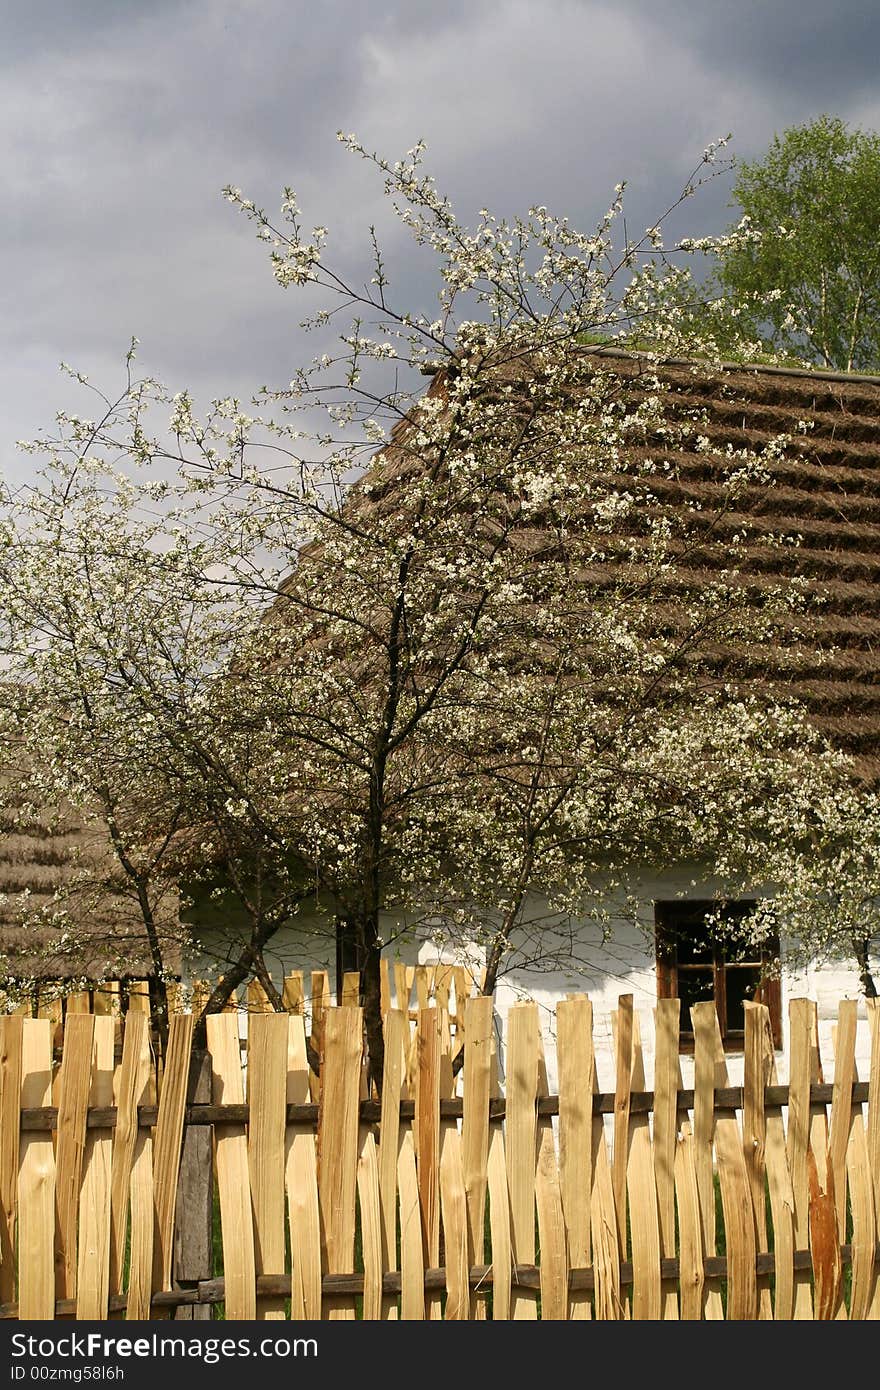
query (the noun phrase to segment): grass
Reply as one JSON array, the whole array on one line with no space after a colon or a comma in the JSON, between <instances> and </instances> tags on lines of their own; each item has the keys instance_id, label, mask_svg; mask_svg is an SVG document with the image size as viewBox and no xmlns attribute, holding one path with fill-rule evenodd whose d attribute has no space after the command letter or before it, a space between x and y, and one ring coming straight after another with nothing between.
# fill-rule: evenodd
<instances>
[{"instance_id":1,"label":"grass","mask_svg":"<svg viewBox=\"0 0 880 1390\"><path fill-rule=\"evenodd\" d=\"M212 1273L214 1277L222 1277L224 1271L219 1196L215 1185L213 1201L212 1242ZM717 1172L714 1179L716 1236L716 1255L723 1257L727 1254L726 1236L720 1183ZM358 1217L356 1228L354 1272L364 1272L360 1222ZM848 1264L843 1270L843 1298L848 1312L851 1304L852 1269ZM765 1193L767 1217L768 1249L772 1253L774 1249L774 1236L770 1213L769 1188ZM728 1285L726 1279L719 1279L718 1284L725 1316L727 1309ZM483 1296L487 1319L492 1319L492 1291L491 1285ZM487 1202L485 1221L485 1247L487 1252L491 1252L491 1235ZM212 1316L215 1320L225 1320L225 1305L221 1302L213 1305ZM851 1207L847 1204L846 1241L851 1242L853 1229ZM363 1301L359 1295L355 1300L355 1316L362 1319ZM290 1268L289 1232L286 1225L286 1267ZM536 1263L540 1263L540 1246L536 1222ZM773 1274L768 1277L772 1298L775 1292ZM285 1301L285 1317L290 1318L290 1299ZM628 1212L627 1216L628 1242L631 1235ZM126 1249L126 1285L128 1272L128 1249ZM540 1318L540 1292L537 1296L538 1315ZM446 1296L443 1292L440 1303L445 1307ZM676 1248L678 1244L677 1214L676 1210ZM398 1240L398 1269L400 1266L400 1253Z\"/></svg>"}]
</instances>

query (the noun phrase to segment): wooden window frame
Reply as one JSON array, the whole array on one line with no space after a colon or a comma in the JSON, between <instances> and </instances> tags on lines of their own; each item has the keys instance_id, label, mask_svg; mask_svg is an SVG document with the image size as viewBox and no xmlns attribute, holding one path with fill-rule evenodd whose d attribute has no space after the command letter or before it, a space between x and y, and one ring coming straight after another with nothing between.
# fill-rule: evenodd
<instances>
[{"instance_id":1,"label":"wooden window frame","mask_svg":"<svg viewBox=\"0 0 880 1390\"><path fill-rule=\"evenodd\" d=\"M726 1019L726 971L733 969L754 969L758 964L768 972L755 993L755 1001L765 1004L769 1011L774 1047L779 1050L782 1045L782 993L778 967L780 958L778 937L770 937L755 953L755 958L743 963L726 960L722 942L715 942L709 962L679 964L676 947L670 939L677 908L681 917L699 912L705 917L729 907L745 909L754 905L754 900L732 900L728 901L684 899L655 900L654 906L657 992L658 998L679 998L679 971L704 972L711 967L713 979L713 997L718 1014L723 1046L726 1052L742 1053L745 1041L741 1033L728 1031ZM680 1052L693 1052L694 1042L688 1019L682 1019Z\"/></svg>"}]
</instances>

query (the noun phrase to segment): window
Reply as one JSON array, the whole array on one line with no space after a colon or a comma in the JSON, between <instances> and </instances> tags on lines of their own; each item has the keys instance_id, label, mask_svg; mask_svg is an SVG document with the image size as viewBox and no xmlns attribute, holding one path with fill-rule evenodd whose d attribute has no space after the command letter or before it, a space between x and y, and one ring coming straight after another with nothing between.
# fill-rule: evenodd
<instances>
[{"instance_id":1,"label":"window","mask_svg":"<svg viewBox=\"0 0 880 1390\"><path fill-rule=\"evenodd\" d=\"M337 918L336 923L336 980L337 1000L341 1001L345 973L358 972L362 970L362 964L358 933L355 924L347 919Z\"/></svg>"},{"instance_id":2,"label":"window","mask_svg":"<svg viewBox=\"0 0 880 1390\"><path fill-rule=\"evenodd\" d=\"M692 1050L693 1040L689 1009L693 1004L710 999L715 1001L724 1047L735 1051L744 1047L744 1002L752 1000L768 1006L775 1046L781 1046L781 992L778 974L779 946L775 936L758 945L744 941L738 927L754 906L754 902L676 901L655 902L658 997L681 999L681 1050Z\"/></svg>"}]
</instances>

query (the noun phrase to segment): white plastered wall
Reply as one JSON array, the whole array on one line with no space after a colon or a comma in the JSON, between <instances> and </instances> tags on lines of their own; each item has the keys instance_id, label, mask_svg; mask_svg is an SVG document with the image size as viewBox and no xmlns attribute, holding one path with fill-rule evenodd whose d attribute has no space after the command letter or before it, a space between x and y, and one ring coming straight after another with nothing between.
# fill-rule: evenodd
<instances>
[{"instance_id":1,"label":"white plastered wall","mask_svg":"<svg viewBox=\"0 0 880 1390\"><path fill-rule=\"evenodd\" d=\"M599 1089L613 1089L614 1061L611 1015L621 994L632 994L639 1015L648 1086L653 1084L653 1012L656 1002L656 968L653 938L653 904L657 899L711 897L715 885L694 869L674 873L643 874L629 886L639 899L639 926L623 915L613 922L610 938L604 945L597 925L583 922L573 936L575 962L565 968L558 964L530 965L519 963L514 952L511 966L502 974L496 992L496 1022L500 1037L508 1010L518 999L531 998L539 1007L551 1091L556 1088L555 1003L570 992L586 992L592 1000ZM817 1001L820 1051L826 1081L833 1078L832 1031L841 999L859 999L859 1017L856 1058L860 1079L867 1080L870 1057L870 1039L865 1006L854 964L814 965L797 972L787 963L785 937L781 941L782 975L783 1053L777 1057L780 1081L787 1081L786 1065L789 1001L803 995ZM265 958L272 977L278 984L293 969L304 970L307 992L309 971L322 968L330 973L331 990L335 987L335 945L326 918L305 912L291 928L281 929L266 947ZM419 926L388 949L388 958L409 964L468 963L478 974L481 953L462 947L456 950ZM188 965L190 977L216 976L217 948L207 957L194 956ZM742 1055L734 1052L727 1054L731 1085L742 1082ZM692 1059L684 1054L681 1060L684 1086L692 1085ZM546 911L537 898L527 913L537 925ZM203 929L200 936L207 947L216 931ZM389 921L383 924L389 938L397 924Z\"/></svg>"}]
</instances>

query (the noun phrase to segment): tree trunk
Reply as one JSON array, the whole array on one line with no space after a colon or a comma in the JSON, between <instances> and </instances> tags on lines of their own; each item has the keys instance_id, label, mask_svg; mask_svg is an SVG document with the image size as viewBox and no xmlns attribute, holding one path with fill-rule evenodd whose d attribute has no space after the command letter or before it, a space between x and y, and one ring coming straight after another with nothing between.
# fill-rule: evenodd
<instances>
[{"instance_id":1,"label":"tree trunk","mask_svg":"<svg viewBox=\"0 0 880 1390\"><path fill-rule=\"evenodd\" d=\"M262 950L259 946L254 951L253 955L254 973L256 978L262 985L275 1012L286 1012L282 996L273 982L266 966Z\"/></svg>"},{"instance_id":2,"label":"tree trunk","mask_svg":"<svg viewBox=\"0 0 880 1390\"><path fill-rule=\"evenodd\" d=\"M149 983L150 1009L153 1023L158 1033L161 1054L164 1056L167 1048L169 1017L167 987L164 975L164 963L161 944L149 894L147 883L144 877L138 875L135 879L136 891L148 942L153 973Z\"/></svg>"},{"instance_id":3,"label":"tree trunk","mask_svg":"<svg viewBox=\"0 0 880 1390\"><path fill-rule=\"evenodd\" d=\"M362 923L362 961L361 980L368 1059L368 1068L370 1079L381 1097L384 1067L384 1038L381 1008L381 945L379 939L377 919L371 916Z\"/></svg>"},{"instance_id":4,"label":"tree trunk","mask_svg":"<svg viewBox=\"0 0 880 1390\"><path fill-rule=\"evenodd\" d=\"M861 987L866 999L877 999L877 991L870 965L869 955L870 935L858 935L853 933L853 945L858 968Z\"/></svg>"},{"instance_id":5,"label":"tree trunk","mask_svg":"<svg viewBox=\"0 0 880 1390\"><path fill-rule=\"evenodd\" d=\"M253 928L250 940L243 947L237 959L225 972L212 991L197 1022L194 1037L194 1046L206 1046L206 1018L208 1014L220 1012L236 989L255 972L255 963L262 960L262 948L278 929L277 924L264 922L259 926Z\"/></svg>"},{"instance_id":6,"label":"tree trunk","mask_svg":"<svg viewBox=\"0 0 880 1390\"><path fill-rule=\"evenodd\" d=\"M498 935L494 940L487 956L486 966L481 991L484 996L491 996L494 992L497 982L497 977L503 955L506 939Z\"/></svg>"}]
</instances>

